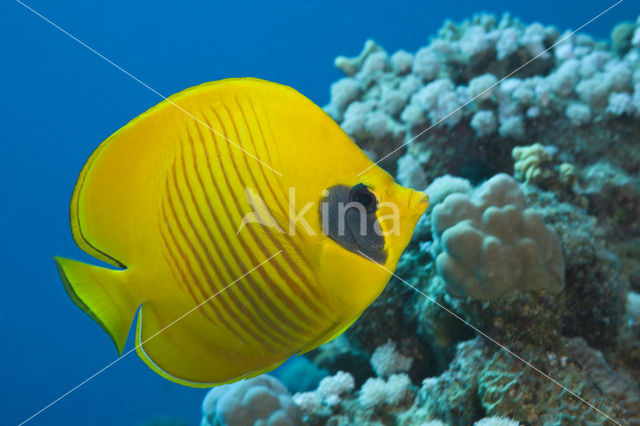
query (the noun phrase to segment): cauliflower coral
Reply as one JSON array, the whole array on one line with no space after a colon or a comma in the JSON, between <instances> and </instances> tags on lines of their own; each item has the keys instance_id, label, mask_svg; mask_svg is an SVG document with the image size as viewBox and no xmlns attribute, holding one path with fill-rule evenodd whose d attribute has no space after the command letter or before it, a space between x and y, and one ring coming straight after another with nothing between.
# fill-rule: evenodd
<instances>
[{"instance_id":1,"label":"cauliflower coral","mask_svg":"<svg viewBox=\"0 0 640 426\"><path fill-rule=\"evenodd\" d=\"M540 215L526 206L524 193L515 180L507 175L498 174L483 184L469 196L461 193L452 194L434 208L432 215L433 249L438 270L445 280L448 292L454 296L485 300L495 299L516 291L542 289L557 292L564 287L564 263L558 238L554 231L545 225Z\"/></svg>"}]
</instances>

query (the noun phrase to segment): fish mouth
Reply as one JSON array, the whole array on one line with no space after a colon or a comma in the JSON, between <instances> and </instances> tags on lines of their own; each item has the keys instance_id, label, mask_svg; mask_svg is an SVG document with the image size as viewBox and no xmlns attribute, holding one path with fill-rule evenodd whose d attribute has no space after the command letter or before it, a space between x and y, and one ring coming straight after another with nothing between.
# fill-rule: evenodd
<instances>
[{"instance_id":1,"label":"fish mouth","mask_svg":"<svg viewBox=\"0 0 640 426\"><path fill-rule=\"evenodd\" d=\"M420 217L425 212L429 204L429 197L426 193L416 190L412 190L411 194L410 194L408 202L408 206L409 210L413 212Z\"/></svg>"}]
</instances>

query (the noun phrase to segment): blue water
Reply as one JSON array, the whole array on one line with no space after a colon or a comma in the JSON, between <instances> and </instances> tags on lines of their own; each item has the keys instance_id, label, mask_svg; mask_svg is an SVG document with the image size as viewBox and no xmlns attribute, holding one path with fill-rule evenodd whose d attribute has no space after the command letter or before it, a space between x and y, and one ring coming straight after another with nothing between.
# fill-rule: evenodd
<instances>
[{"instance_id":1,"label":"blue water","mask_svg":"<svg viewBox=\"0 0 640 426\"><path fill-rule=\"evenodd\" d=\"M0 424L18 424L117 358L108 336L67 298L57 274L52 255L89 260L73 243L68 224L68 202L79 170L100 142L132 118L160 101L159 97L16 2L6 0L0 7L0 88L3 96L0 117L0 214L2 290L0 297ZM285 1L269 6L266 2L58 1L29 0L27 4L162 94L167 96L184 88L207 81L236 76L255 76L291 85L321 105L328 101L330 83L341 76L332 66L336 54L356 55L367 38L373 38L390 52L403 48L412 52L426 43L445 19L460 20L482 10L498 13L508 10L528 22L535 20L565 29L577 28L614 2L585 0L521 2L460 0L455 2L355 2L344 5L342 1L307 2ZM201 400L206 390L182 387L156 376L132 353L36 417L30 425L135 425L154 417L167 416L183 419L194 425L199 423ZM640 12L638 0L627 0L583 30L605 39L615 23L634 19Z\"/></svg>"}]
</instances>

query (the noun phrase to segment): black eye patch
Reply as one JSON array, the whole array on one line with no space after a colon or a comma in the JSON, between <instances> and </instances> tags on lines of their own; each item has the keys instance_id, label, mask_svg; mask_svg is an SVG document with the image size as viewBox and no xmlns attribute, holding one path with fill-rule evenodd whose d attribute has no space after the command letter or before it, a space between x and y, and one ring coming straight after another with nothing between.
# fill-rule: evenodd
<instances>
[{"instance_id":1,"label":"black eye patch","mask_svg":"<svg viewBox=\"0 0 640 426\"><path fill-rule=\"evenodd\" d=\"M377 199L373 193L369 189L366 185L361 183L354 186L350 189L349 196L349 201L355 203L362 205L367 213L374 213L377 209Z\"/></svg>"},{"instance_id":2,"label":"black eye patch","mask_svg":"<svg viewBox=\"0 0 640 426\"><path fill-rule=\"evenodd\" d=\"M384 238L381 233L376 214L378 201L374 193L364 184L358 184L352 187L337 185L327 189L327 194L320 202L320 216L324 234L336 242L345 249L373 260L381 264L386 263L387 253L384 249Z\"/></svg>"}]
</instances>

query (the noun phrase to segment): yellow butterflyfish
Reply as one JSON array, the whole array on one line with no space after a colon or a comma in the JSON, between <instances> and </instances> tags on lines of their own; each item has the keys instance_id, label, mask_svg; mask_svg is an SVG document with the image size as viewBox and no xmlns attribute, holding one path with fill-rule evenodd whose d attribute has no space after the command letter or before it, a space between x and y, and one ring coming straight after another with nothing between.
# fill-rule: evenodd
<instances>
[{"instance_id":1,"label":"yellow butterflyfish","mask_svg":"<svg viewBox=\"0 0 640 426\"><path fill-rule=\"evenodd\" d=\"M113 267L95 266L64 258L55 258L69 298L107 331L121 355L131 326L137 312L136 350L145 363L163 377L184 385L205 387L236 381L274 369L291 356L309 351L343 333L382 292L428 203L426 194L396 185L391 176L373 163L324 111L292 88L263 80L243 78L207 83L182 91L143 113L105 140L90 157L80 175L69 206L73 238L82 250Z\"/></svg>"}]
</instances>

